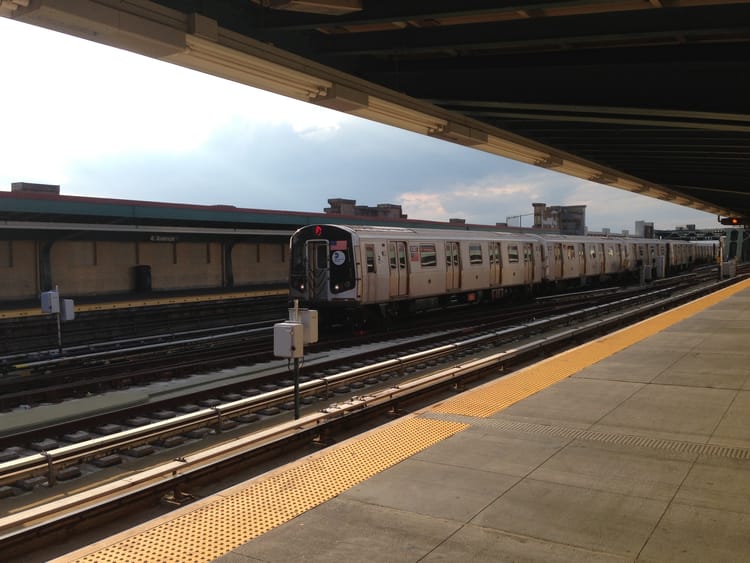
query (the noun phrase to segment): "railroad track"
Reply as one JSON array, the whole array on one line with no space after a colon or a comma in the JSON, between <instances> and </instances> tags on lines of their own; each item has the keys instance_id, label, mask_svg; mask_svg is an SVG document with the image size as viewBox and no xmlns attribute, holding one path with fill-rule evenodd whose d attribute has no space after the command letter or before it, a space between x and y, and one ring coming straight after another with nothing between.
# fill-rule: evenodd
<instances>
[{"instance_id":1,"label":"railroad track","mask_svg":"<svg viewBox=\"0 0 750 563\"><path fill-rule=\"evenodd\" d=\"M152 341L120 341L106 349L97 350L85 349L70 354L37 360L23 361L10 365L0 380L0 409L14 408L21 404L30 406L90 395L136 385L144 385L153 381L239 365L258 363L272 360L272 326L277 320L226 327L224 333L202 330L162 336ZM591 304L607 302L614 295L638 295L642 288L609 288L603 290L589 291L548 298L520 306L497 305L493 307L464 307L465 314L457 319L454 310L436 312L415 318L388 329L357 336L356 343L360 345L382 339L384 334L391 339L444 330L458 331L479 329L484 325L510 324L530 318L577 310L584 299ZM311 351L329 350L352 345L351 335L333 335L325 336L319 345L310 347ZM681 280L674 280L662 291L669 291L694 278L690 276ZM651 299L654 293L640 298Z\"/></svg>"},{"instance_id":2,"label":"railroad track","mask_svg":"<svg viewBox=\"0 0 750 563\"><path fill-rule=\"evenodd\" d=\"M612 311L614 304L589 307L586 316L605 315L597 320L574 319L572 315L558 315L529 323L524 327L489 330L459 342L452 342L403 356L304 381L300 386L301 397L331 397L331 389L346 385L353 391L344 399L321 409L311 404L299 420L289 420L257 430L242 438L232 434L232 440L197 453L184 455L124 480L93 487L84 492L0 519L0 545L10 553L32 537L54 537L55 531L68 530L95 515L101 515L104 506L113 511L134 499L171 497L179 498L184 490L197 490L203 481L229 467L255 462L270 450L279 452L318 440L341 431L350 431L354 421L368 420L386 411L398 411L473 382L533 359L665 309L717 288L717 283L709 287L693 290L674 296L665 296L657 302L634 305L628 313ZM247 397L110 436L104 436L88 443L75 444L0 464L0 483L14 482L22 478L45 478L51 491L59 476L67 469L124 451L146 446L207 427L220 434L229 430L226 422L253 418L261 410L292 400L291 389L287 387L253 397ZM511 340L513 349L502 349ZM528 337L529 333L540 334L545 336Z\"/></svg>"},{"instance_id":3,"label":"railroad track","mask_svg":"<svg viewBox=\"0 0 750 563\"><path fill-rule=\"evenodd\" d=\"M78 312L74 321L62 324L62 351L58 342L57 323L53 315L0 320L0 373L3 366L17 362L29 355L38 360L57 357L62 354L74 354L99 348L113 341L134 341L151 337L200 329L208 331L214 329L266 319L276 318L286 312L287 297L283 296L273 296L180 303L155 306Z\"/></svg>"},{"instance_id":4,"label":"railroad track","mask_svg":"<svg viewBox=\"0 0 750 563\"><path fill-rule=\"evenodd\" d=\"M184 338L113 350L88 353L17 364L13 370L0 378L0 409L30 408L37 404L55 403L65 399L88 396L158 381L240 365L248 365L272 360L272 323L256 323L226 334L209 335L186 333ZM388 330L385 335L388 339L411 338L417 335L445 331L462 334L466 331L477 331L485 327L523 323L526 319L579 310L581 299L590 305L603 304L616 297L620 303L626 296L649 301L689 283L696 283L696 276L684 276L670 281L670 285L645 293L641 288L611 289L583 292L543 299L529 305L512 307L466 308L459 319L451 310L435 316L428 315ZM307 348L312 353L352 346L353 340L348 336L325 339L321 344ZM359 336L355 343L362 345L383 340L383 333L376 332L366 337ZM0 446L4 445L4 433L0 430ZM268 385L276 382L265 380L258 385ZM227 392L234 393L242 390L234 389ZM588 314L583 310L580 315Z\"/></svg>"}]
</instances>

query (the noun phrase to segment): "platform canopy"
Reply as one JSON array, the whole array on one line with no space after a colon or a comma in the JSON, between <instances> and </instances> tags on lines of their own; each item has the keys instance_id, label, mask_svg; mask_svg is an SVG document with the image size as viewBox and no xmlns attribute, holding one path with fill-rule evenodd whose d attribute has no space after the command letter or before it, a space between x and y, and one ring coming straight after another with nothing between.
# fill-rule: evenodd
<instances>
[{"instance_id":1,"label":"platform canopy","mask_svg":"<svg viewBox=\"0 0 750 563\"><path fill-rule=\"evenodd\" d=\"M720 215L750 217L750 2L710 0L517 0L216 0L212 1L0 0L0 14L131 50L286 95L550 169Z\"/></svg>"}]
</instances>

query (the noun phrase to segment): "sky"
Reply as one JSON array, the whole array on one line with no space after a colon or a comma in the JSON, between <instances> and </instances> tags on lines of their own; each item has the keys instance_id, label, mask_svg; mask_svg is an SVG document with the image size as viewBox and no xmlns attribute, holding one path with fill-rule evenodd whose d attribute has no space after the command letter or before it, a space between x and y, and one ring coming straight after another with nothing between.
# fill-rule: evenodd
<instances>
[{"instance_id":1,"label":"sky","mask_svg":"<svg viewBox=\"0 0 750 563\"><path fill-rule=\"evenodd\" d=\"M507 222L531 226L532 202L554 205L585 205L589 230L634 231L635 220L651 221L658 230L695 223L698 228L717 228L716 216L554 172L309 104L103 45L0 17L2 107L0 115L0 190L7 191L13 182L33 182L60 185L63 195L211 205L233 205L241 208L322 212L330 198L355 199L359 205L398 204L410 219L441 221L455 218L486 225Z\"/></svg>"}]
</instances>

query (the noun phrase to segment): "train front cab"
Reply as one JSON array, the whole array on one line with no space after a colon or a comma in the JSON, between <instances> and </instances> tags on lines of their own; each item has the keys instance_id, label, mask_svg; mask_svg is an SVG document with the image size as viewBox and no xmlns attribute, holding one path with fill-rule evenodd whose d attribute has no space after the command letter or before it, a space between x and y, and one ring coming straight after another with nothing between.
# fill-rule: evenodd
<instances>
[{"instance_id":1,"label":"train front cab","mask_svg":"<svg viewBox=\"0 0 750 563\"><path fill-rule=\"evenodd\" d=\"M357 301L358 291L355 254L351 233L344 229L329 225L316 225L302 228L293 235L291 242L290 299L299 299L304 306L335 305L352 305Z\"/></svg>"}]
</instances>

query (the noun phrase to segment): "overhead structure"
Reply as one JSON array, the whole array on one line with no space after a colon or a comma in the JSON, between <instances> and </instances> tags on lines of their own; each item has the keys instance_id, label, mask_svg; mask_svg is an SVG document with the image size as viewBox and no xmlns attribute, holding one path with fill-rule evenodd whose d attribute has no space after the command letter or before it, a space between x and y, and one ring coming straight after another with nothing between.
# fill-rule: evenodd
<instances>
[{"instance_id":1,"label":"overhead structure","mask_svg":"<svg viewBox=\"0 0 750 563\"><path fill-rule=\"evenodd\" d=\"M737 0L627 0L508 1L479 0L217 0L209 2L166 0L0 0L1 15L126 49L309 102L553 170L723 216L750 216L750 2Z\"/></svg>"}]
</instances>

